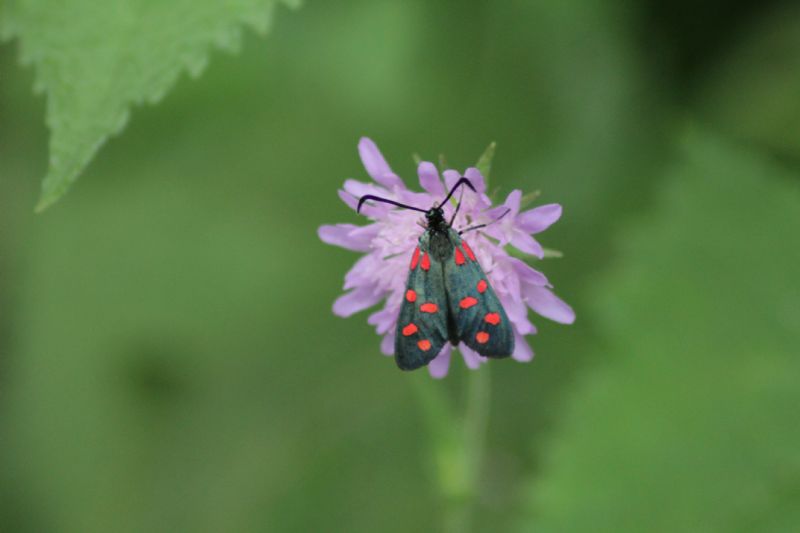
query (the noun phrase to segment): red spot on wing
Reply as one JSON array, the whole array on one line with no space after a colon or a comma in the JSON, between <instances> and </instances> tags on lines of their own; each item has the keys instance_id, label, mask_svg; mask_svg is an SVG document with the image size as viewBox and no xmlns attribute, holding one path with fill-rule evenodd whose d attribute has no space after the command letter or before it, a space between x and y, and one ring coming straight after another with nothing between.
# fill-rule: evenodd
<instances>
[{"instance_id":1,"label":"red spot on wing","mask_svg":"<svg viewBox=\"0 0 800 533\"><path fill-rule=\"evenodd\" d=\"M488 342L489 338L490 337L488 333L483 331L479 331L476 335L476 341L480 344L484 344Z\"/></svg>"},{"instance_id":2,"label":"red spot on wing","mask_svg":"<svg viewBox=\"0 0 800 533\"><path fill-rule=\"evenodd\" d=\"M416 325L412 323L407 324L402 330L402 334L405 336L409 336L412 335L418 331L418 329Z\"/></svg>"},{"instance_id":3,"label":"red spot on wing","mask_svg":"<svg viewBox=\"0 0 800 533\"><path fill-rule=\"evenodd\" d=\"M418 246L413 253L410 265L410 270L412 270L413 271L416 267L419 261L420 250Z\"/></svg>"},{"instance_id":4,"label":"red spot on wing","mask_svg":"<svg viewBox=\"0 0 800 533\"><path fill-rule=\"evenodd\" d=\"M469 246L466 241L462 241L462 245L466 253L470 260L475 261L476 261L476 258L473 252Z\"/></svg>"},{"instance_id":5,"label":"red spot on wing","mask_svg":"<svg viewBox=\"0 0 800 533\"><path fill-rule=\"evenodd\" d=\"M417 298L417 296L416 292L412 289L407 289L405 297L408 302L415 302Z\"/></svg>"},{"instance_id":6,"label":"red spot on wing","mask_svg":"<svg viewBox=\"0 0 800 533\"><path fill-rule=\"evenodd\" d=\"M497 313L487 313L485 316L484 321L492 325L496 325L500 323L500 315Z\"/></svg>"},{"instance_id":7,"label":"red spot on wing","mask_svg":"<svg viewBox=\"0 0 800 533\"><path fill-rule=\"evenodd\" d=\"M459 304L462 309L467 309L477 304L479 302L473 297L469 296L462 299Z\"/></svg>"},{"instance_id":8,"label":"red spot on wing","mask_svg":"<svg viewBox=\"0 0 800 533\"><path fill-rule=\"evenodd\" d=\"M455 250L455 263L460 266L464 264L465 263L465 259L463 254L459 248L460 247L456 247Z\"/></svg>"},{"instance_id":9,"label":"red spot on wing","mask_svg":"<svg viewBox=\"0 0 800 533\"><path fill-rule=\"evenodd\" d=\"M420 310L421 312L430 313L436 313L438 310L438 306L434 303L430 302L426 302L428 303L425 303L420 306Z\"/></svg>"},{"instance_id":10,"label":"red spot on wing","mask_svg":"<svg viewBox=\"0 0 800 533\"><path fill-rule=\"evenodd\" d=\"M486 290L488 286L487 282L485 280L481 279L478 283L477 285L477 289L479 293L484 293Z\"/></svg>"},{"instance_id":11,"label":"red spot on wing","mask_svg":"<svg viewBox=\"0 0 800 533\"><path fill-rule=\"evenodd\" d=\"M423 255L421 263L421 266L423 270L428 271L430 268L430 262L428 253L427 252L423 254Z\"/></svg>"},{"instance_id":12,"label":"red spot on wing","mask_svg":"<svg viewBox=\"0 0 800 533\"><path fill-rule=\"evenodd\" d=\"M428 351L431 347L431 342L428 340L423 339L423 340L418 341L417 344L420 350L424 351Z\"/></svg>"}]
</instances>

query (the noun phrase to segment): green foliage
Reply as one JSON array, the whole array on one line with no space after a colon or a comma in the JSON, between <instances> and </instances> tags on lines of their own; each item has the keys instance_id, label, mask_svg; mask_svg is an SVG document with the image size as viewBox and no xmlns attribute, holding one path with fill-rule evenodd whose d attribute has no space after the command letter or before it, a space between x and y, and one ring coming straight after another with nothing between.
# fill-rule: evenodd
<instances>
[{"instance_id":1,"label":"green foliage","mask_svg":"<svg viewBox=\"0 0 800 533\"><path fill-rule=\"evenodd\" d=\"M708 82L701 92L696 104L701 113L713 120L722 128L741 139L756 142L787 155L797 157L800 153L800 136L796 127L800 121L800 16L800 6L788 4L784 8L777 10L760 20L743 32L736 45L720 64L711 70Z\"/></svg>"},{"instance_id":2,"label":"green foliage","mask_svg":"<svg viewBox=\"0 0 800 533\"><path fill-rule=\"evenodd\" d=\"M49 60L33 56L26 35L54 39L29 16L23 34L20 13L34 5L0 0L5 34L22 38L0 48L0 434L0 531L23 532L255 531L398 532L436 530L449 505L472 501L473 531L505 531L520 521L520 503L536 503L524 526L543 531L617 529L798 531L797 446L790 385L796 349L796 195L775 165L698 138L681 154L672 149L673 123L709 117L724 136L794 155L793 30L791 14L770 14L771 3L743 8L737 4L709 21L689 2L699 36L676 31L669 17L653 17L650 4L578 0L562 2L402 1L313 2L274 25L266 54L254 32L244 30L241 56L218 55L200 83L179 82L163 106L139 108L126 130L84 172L79 194L43 219L30 213L46 161L42 103L29 90ZM372 137L407 184L416 187L415 149L429 161L446 152L453 168L469 167L492 139L503 149L493 165L491 193L501 201L512 188L543 192L523 205L557 202L565 206L562 220L540 236L544 245L565 251L565 259L542 266L579 318L570 328L538 320L533 363L491 362L491 402L484 454L475 462L482 439L457 416L469 409L461 392L480 384L457 357L446 380L402 373L378 353L378 340L364 313L347 321L331 315L330 306L357 254L320 244L315 229L324 222L365 223L335 198L344 178L366 179L355 146L363 134ZM78 17L50 0L38 0L69 26L85 26L106 9L101 1ZM698 69L675 68L670 53L676 44L695 58ZM631 238L615 239L635 212L642 226ZM697 97L691 109L672 105L689 97ZM18 67L18 51L36 68ZM533 497L520 501L520 488L530 486ZM173 28L182 36L192 14ZM619 257L611 242L620 242L628 251ZM655 44L641 35L668 36Z\"/></svg>"},{"instance_id":3,"label":"green foliage","mask_svg":"<svg viewBox=\"0 0 800 533\"><path fill-rule=\"evenodd\" d=\"M476 167L482 175L488 187L489 182L489 178L491 171L492 161L494 157L496 149L496 142L491 142L487 147L478 160Z\"/></svg>"},{"instance_id":4,"label":"green foliage","mask_svg":"<svg viewBox=\"0 0 800 533\"><path fill-rule=\"evenodd\" d=\"M683 162L671 170L655 211L624 235L618 268L601 283L596 311L609 343L595 352L596 368L582 379L569 400L559 430L551 442L541 476L529 487L534 509L525 524L525 531L789 531L798 518L796 503L800 493L800 426L797 422L800 331L800 290L796 281L800 250L794 243L800 223L800 191L784 172L756 156L693 134L684 145Z\"/></svg>"},{"instance_id":5,"label":"green foliage","mask_svg":"<svg viewBox=\"0 0 800 533\"><path fill-rule=\"evenodd\" d=\"M203 70L212 46L235 51L241 39L241 26L248 26L262 33L266 31L276 0L119 0L104 2L93 0L74 0L67 2L55 0L8 0L2 8L2 34L4 38L19 38L22 61L36 67L36 89L47 94L47 123L51 131L49 169L45 178L37 210L42 210L56 201L65 193L109 136L117 133L125 126L131 105L158 102L185 69L194 77Z\"/></svg>"}]
</instances>

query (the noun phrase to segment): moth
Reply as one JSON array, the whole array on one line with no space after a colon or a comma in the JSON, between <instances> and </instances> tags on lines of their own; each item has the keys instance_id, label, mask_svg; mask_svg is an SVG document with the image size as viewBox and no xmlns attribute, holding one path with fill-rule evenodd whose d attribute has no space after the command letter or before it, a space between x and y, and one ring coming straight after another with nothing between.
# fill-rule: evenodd
<instances>
[{"instance_id":1,"label":"moth","mask_svg":"<svg viewBox=\"0 0 800 533\"><path fill-rule=\"evenodd\" d=\"M448 341L455 346L462 342L481 355L492 358L509 357L514 350L514 336L512 326L502 305L468 243L462 238L462 234L484 227L488 224L477 225L458 231L452 227L460 205L460 200L449 222L445 219L443 206L448 202L456 190L463 185L476 192L475 188L467 178L462 177L452 188L445 199L427 210L403 204L390 199L367 195L360 197L357 209L358 213L365 201L377 201L425 213L425 228L411 257L405 291L398 320L395 339L395 360L401 370L413 370L426 365L435 358Z\"/></svg>"}]
</instances>

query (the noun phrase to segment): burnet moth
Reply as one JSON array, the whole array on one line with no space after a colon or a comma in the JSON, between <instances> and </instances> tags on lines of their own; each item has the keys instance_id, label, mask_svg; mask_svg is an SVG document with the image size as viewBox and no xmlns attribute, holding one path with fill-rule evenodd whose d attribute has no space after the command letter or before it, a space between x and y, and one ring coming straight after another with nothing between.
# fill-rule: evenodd
<instances>
[{"instance_id":1,"label":"burnet moth","mask_svg":"<svg viewBox=\"0 0 800 533\"><path fill-rule=\"evenodd\" d=\"M441 204L436 204L426 210L371 195L361 196L357 208L358 213L365 201L371 200L425 213L425 229L411 258L405 293L398 320L395 341L395 360L401 370L413 370L426 365L435 358L448 340L455 346L462 342L484 357L501 358L510 356L514 349L514 334L508 317L469 245L460 237L463 233L485 227L483 224L456 231L452 226L461 203L459 202L449 222L445 220L443 207L462 184L476 192L470 181L463 176L452 188Z\"/></svg>"}]
</instances>

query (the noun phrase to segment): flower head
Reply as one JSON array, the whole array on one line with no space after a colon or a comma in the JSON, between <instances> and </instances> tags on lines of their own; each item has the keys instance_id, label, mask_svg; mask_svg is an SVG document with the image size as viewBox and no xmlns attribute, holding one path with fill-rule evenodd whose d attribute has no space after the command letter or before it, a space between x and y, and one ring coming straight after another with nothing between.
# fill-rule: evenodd
<instances>
[{"instance_id":1,"label":"flower head","mask_svg":"<svg viewBox=\"0 0 800 533\"><path fill-rule=\"evenodd\" d=\"M559 219L562 210L559 204L549 204L521 212L521 190L513 190L502 205L494 207L487 195L485 179L476 168L468 168L463 174L475 188L476 193L466 190L460 199L461 205L453 225L455 229L484 224L488 225L470 233L470 245L502 304L513 326L515 337L514 359L525 363L533 358L533 351L524 337L536 333L536 328L528 319L528 309L554 321L569 324L576 318L573 310L555 295L546 277L523 261L509 254L508 246L541 259L545 256L542 246L531 236L544 230ZM370 315L368 321L382 338L381 351L387 355L393 355L395 330L404 294L409 260L424 229L419 226L420 214L414 211L398 209L388 204L364 204L360 212L371 221L366 225L339 224L321 226L317 232L322 241L364 254L345 276L344 294L333 303L334 314L346 317L384 302L383 307ZM402 179L393 172L372 140L362 137L358 147L362 162L373 181L366 183L347 179L338 196L355 211L360 197L369 194L426 209L443 199L462 174L453 170L444 170L442 178L433 163L421 162L418 167L419 182L424 192L414 192L408 189ZM438 378L447 375L453 347L448 343L428 366L431 375ZM462 343L457 348L469 368L476 369L487 360ZM449 203L442 206L448 221L456 207Z\"/></svg>"}]
</instances>

